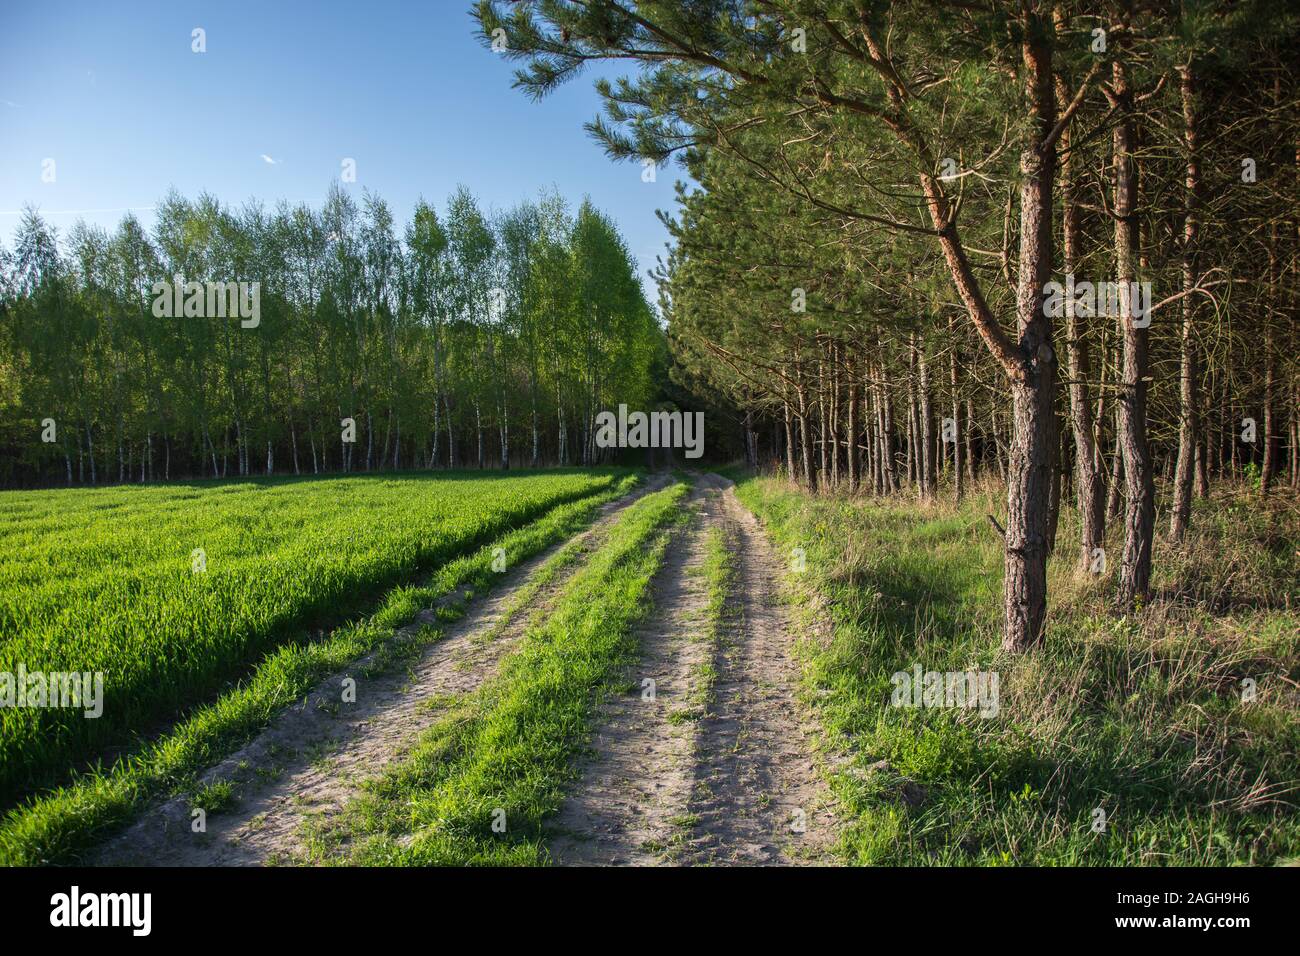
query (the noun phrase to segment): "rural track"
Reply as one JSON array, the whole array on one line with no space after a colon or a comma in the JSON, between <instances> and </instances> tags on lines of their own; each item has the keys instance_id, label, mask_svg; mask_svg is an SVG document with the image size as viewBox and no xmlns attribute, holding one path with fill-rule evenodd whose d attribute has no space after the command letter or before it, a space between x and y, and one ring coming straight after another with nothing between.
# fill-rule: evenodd
<instances>
[{"instance_id":1,"label":"rural track","mask_svg":"<svg viewBox=\"0 0 1300 956\"><path fill-rule=\"evenodd\" d=\"M537 608L545 606L581 562L570 563L522 608L513 600L551 557L575 541L586 551L594 547L626 506L671 482L667 474L656 474L628 495L603 505L596 521L579 535L554 545L510 570L483 601L473 601L462 618L447 625L443 637L420 651L418 659L406 667L394 666L372 677L363 676L375 653L321 682L305 699L278 715L257 738L204 773L199 783L231 782L237 797L232 807L207 813L205 833L192 832L193 800L188 796L173 797L145 812L135 823L100 846L88 862L97 865L191 866L245 866L304 862L305 829L329 825L366 780L375 777L402 755L439 716L437 701L472 692L496 672L501 662L522 637ZM438 620L436 609L425 609L398 632L399 640ZM356 680L356 704L341 704L341 680L350 676Z\"/></svg>"},{"instance_id":2,"label":"rural track","mask_svg":"<svg viewBox=\"0 0 1300 956\"><path fill-rule=\"evenodd\" d=\"M671 545L670 556L654 581L654 610L638 631L643 656L628 676L634 690L606 703L577 783L548 827L550 860L557 865L790 865L831 863L836 818L830 793L814 765L811 718L798 699L799 666L794 656L795 623L780 591L783 569L756 519L737 499L730 482L713 474L700 477L687 505L696 513ZM724 533L733 564L731 609L716 645L710 641L705 613L708 584L701 572L706 534L715 527ZM673 717L700 695L698 665L711 659L716 675L705 716L691 721ZM643 679L656 681L654 700L644 699Z\"/></svg>"}]
</instances>

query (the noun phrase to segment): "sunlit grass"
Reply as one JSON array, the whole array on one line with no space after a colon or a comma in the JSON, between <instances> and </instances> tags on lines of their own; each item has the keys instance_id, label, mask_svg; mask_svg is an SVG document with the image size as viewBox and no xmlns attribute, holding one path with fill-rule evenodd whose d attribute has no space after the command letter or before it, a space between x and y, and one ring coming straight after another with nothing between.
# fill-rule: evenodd
<instances>
[{"instance_id":1,"label":"sunlit grass","mask_svg":"<svg viewBox=\"0 0 1300 956\"><path fill-rule=\"evenodd\" d=\"M1075 516L1065 511L1051 571L1051 605L1045 647L1019 657L1000 653L1002 548L984 515L1001 511L996 494L974 495L963 504L867 501L803 495L772 479L743 482L738 494L764 521L783 549L805 548L809 568L795 583L819 600L816 616L831 621L830 633L804 642L808 695L818 709L831 752L830 777L847 816L842 848L848 861L873 864L1221 864L1278 862L1300 854L1300 714L1296 691L1300 670L1300 619L1295 611L1300 525L1295 507L1280 502L1268 508L1229 492L1198 504L1188 548L1176 552L1157 542L1154 599L1136 615L1112 612L1113 580L1083 577L1076 571ZM926 671L991 670L1000 675L1000 714L985 720L974 710L891 707L892 674L920 663ZM1114 528L1106 549L1117 557L1123 544ZM1104 833L1093 830L1099 808L1107 815ZM1254 681L1254 700L1242 693Z\"/></svg>"}]
</instances>

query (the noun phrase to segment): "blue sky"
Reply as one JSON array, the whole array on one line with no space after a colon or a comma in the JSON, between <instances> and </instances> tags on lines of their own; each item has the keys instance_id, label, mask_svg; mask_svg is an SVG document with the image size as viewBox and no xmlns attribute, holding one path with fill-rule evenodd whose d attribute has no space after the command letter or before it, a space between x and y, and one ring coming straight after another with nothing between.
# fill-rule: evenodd
<instances>
[{"instance_id":1,"label":"blue sky","mask_svg":"<svg viewBox=\"0 0 1300 956\"><path fill-rule=\"evenodd\" d=\"M151 207L172 186L191 198L204 190L235 206L249 199L321 202L344 157L356 159L357 180L349 191L372 190L388 201L402 229L420 195L439 205L462 182L489 208L504 209L553 185L575 205L586 195L615 219L641 265L643 283L653 300L652 284L643 277L668 239L654 211L673 208L673 182L685 174L675 165L658 171L656 183L643 183L639 164L612 162L581 127L601 109L590 71L538 104L511 86L513 65L481 46L473 32L468 0L343 0L246 2L6 0L0 13L0 240L9 248L22 205L34 202L62 235L79 217L112 229L129 207L151 228ZM193 28L205 29L207 53L191 52ZM45 159L54 159L55 182L41 181Z\"/></svg>"}]
</instances>

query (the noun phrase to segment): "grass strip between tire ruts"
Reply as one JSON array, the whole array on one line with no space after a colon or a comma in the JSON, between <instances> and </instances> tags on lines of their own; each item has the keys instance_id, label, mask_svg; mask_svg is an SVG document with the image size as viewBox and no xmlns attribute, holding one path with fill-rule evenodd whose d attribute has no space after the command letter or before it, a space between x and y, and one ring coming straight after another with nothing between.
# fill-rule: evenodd
<instances>
[{"instance_id":1,"label":"grass strip between tire ruts","mask_svg":"<svg viewBox=\"0 0 1300 956\"><path fill-rule=\"evenodd\" d=\"M446 711L400 764L370 784L348 809L341 827L312 840L312 855L317 861L372 865L537 865L547 862L542 825L560 806L567 786L576 776L576 760L589 738L601 699L625 691L625 668L640 656L634 627L649 612L651 579L662 565L672 526L688 518L681 505L688 489L681 483L647 496L628 508L584 566L573 574L547 615L529 627L519 649L503 662L500 673L475 693L445 703ZM338 849L345 841L350 849L343 855Z\"/></svg>"}]
</instances>

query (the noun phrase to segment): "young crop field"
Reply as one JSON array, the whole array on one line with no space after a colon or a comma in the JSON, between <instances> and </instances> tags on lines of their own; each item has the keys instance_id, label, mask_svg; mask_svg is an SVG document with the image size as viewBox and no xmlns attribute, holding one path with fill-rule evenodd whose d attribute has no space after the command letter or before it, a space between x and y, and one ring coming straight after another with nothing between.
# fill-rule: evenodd
<instances>
[{"instance_id":1,"label":"young crop field","mask_svg":"<svg viewBox=\"0 0 1300 956\"><path fill-rule=\"evenodd\" d=\"M557 506L607 490L615 480L614 472L560 472L492 477L472 475L357 477L312 481L280 479L136 488L9 493L0 500L0 673L103 674L101 713L90 720L78 709L40 706L0 708L0 801L7 803L34 787L55 783L104 749L159 729L159 723L202 701L282 642L310 640L312 629L364 608L385 590L467 552Z\"/></svg>"}]
</instances>

